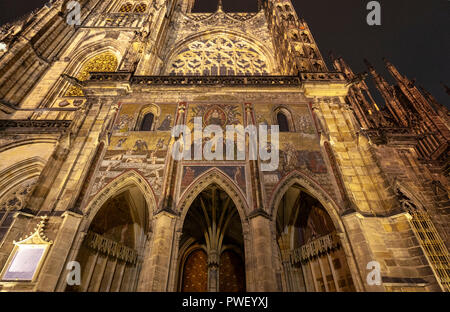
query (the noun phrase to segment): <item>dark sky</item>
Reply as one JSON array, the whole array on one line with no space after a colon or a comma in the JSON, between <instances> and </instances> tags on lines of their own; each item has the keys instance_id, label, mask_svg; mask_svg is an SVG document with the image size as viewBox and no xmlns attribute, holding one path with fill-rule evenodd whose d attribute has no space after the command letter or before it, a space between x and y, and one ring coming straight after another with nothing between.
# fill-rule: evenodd
<instances>
[{"instance_id":1,"label":"dark sky","mask_svg":"<svg viewBox=\"0 0 450 312\"><path fill-rule=\"evenodd\" d=\"M298 14L308 22L315 38L325 58L328 58L328 52L332 50L335 54L343 57L348 62L355 72L365 71L363 59L368 58L382 74L386 74L383 68L382 57L387 57L404 74L426 88L443 104L449 105L450 99L440 84L440 80L450 86L450 0L380 0L382 11L382 26L368 26L366 22L367 11L366 6L369 0L292 0ZM35 8L42 6L47 1L39 0L0 0L0 24L10 21L25 14ZM257 10L257 0L223 0L224 10L238 12L253 11ZM217 0L197 0L195 10L205 12L214 11L217 6Z\"/></svg>"}]
</instances>

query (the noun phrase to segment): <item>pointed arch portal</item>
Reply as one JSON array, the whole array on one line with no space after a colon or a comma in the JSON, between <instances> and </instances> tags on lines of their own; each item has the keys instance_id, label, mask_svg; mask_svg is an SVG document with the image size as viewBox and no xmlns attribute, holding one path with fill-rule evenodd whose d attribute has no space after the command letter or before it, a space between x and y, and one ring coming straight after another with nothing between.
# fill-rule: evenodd
<instances>
[{"instance_id":1,"label":"pointed arch portal","mask_svg":"<svg viewBox=\"0 0 450 312\"><path fill-rule=\"evenodd\" d=\"M113 196L104 202L99 210L93 211L95 215L90 223L75 261L80 262L82 280L80 286L68 286L65 291L98 292L127 292L136 290L143 252L148 232L148 205L145 197L137 185L131 185L120 190Z\"/></svg>"},{"instance_id":2,"label":"pointed arch portal","mask_svg":"<svg viewBox=\"0 0 450 312\"><path fill-rule=\"evenodd\" d=\"M282 262L282 267L285 291L297 292L297 291L320 292L355 291L353 279L341 241L332 219L322 204L299 185L295 183L288 188L278 203L276 225L277 241Z\"/></svg>"},{"instance_id":3,"label":"pointed arch portal","mask_svg":"<svg viewBox=\"0 0 450 312\"><path fill-rule=\"evenodd\" d=\"M185 219L180 243L179 286L179 291L192 292L206 291L213 292L246 292L244 244L242 226L239 214L233 199L217 184L213 183L204 189L194 200L191 205Z\"/></svg>"}]
</instances>

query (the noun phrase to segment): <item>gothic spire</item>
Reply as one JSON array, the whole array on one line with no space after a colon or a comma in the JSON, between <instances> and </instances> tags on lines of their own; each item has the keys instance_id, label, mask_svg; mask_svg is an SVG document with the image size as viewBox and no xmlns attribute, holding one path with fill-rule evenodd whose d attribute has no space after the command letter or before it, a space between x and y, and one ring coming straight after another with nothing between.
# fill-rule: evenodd
<instances>
[{"instance_id":1,"label":"gothic spire","mask_svg":"<svg viewBox=\"0 0 450 312\"><path fill-rule=\"evenodd\" d=\"M381 76L367 59L364 59L364 62L368 68L377 88L381 94L385 101L387 107L391 113L398 123L404 126L408 126L408 122L407 113L392 92L392 88L386 80Z\"/></svg>"},{"instance_id":2,"label":"gothic spire","mask_svg":"<svg viewBox=\"0 0 450 312\"><path fill-rule=\"evenodd\" d=\"M218 6L217 10L218 12L222 12L223 10L223 5L222 0L218 0Z\"/></svg>"}]
</instances>

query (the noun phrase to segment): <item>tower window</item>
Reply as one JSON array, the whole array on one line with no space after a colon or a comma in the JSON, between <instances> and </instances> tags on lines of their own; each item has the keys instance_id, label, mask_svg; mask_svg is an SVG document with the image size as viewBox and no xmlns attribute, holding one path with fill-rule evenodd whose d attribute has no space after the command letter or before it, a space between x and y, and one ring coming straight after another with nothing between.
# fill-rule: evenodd
<instances>
[{"instance_id":1,"label":"tower window","mask_svg":"<svg viewBox=\"0 0 450 312\"><path fill-rule=\"evenodd\" d=\"M132 8L134 6L130 3L125 3L127 4L123 4L120 8L119 12L122 13L128 13L132 11Z\"/></svg>"},{"instance_id":2,"label":"tower window","mask_svg":"<svg viewBox=\"0 0 450 312\"><path fill-rule=\"evenodd\" d=\"M152 131L153 129L154 119L154 115L153 113L149 113L144 116L144 117L141 124L140 131Z\"/></svg>"},{"instance_id":3,"label":"tower window","mask_svg":"<svg viewBox=\"0 0 450 312\"><path fill-rule=\"evenodd\" d=\"M143 13L145 12L147 8L146 4L142 3L138 4L137 4L134 10L135 13Z\"/></svg>"},{"instance_id":4,"label":"tower window","mask_svg":"<svg viewBox=\"0 0 450 312\"><path fill-rule=\"evenodd\" d=\"M281 111L277 113L277 124L278 122L280 132L288 132L290 131L288 119L286 115L282 112Z\"/></svg>"}]
</instances>

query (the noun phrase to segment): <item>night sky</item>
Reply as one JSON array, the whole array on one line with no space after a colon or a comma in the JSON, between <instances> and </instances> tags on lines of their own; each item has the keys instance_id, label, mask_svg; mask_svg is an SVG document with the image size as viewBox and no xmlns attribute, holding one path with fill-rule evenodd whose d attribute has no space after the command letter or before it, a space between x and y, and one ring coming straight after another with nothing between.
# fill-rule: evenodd
<instances>
[{"instance_id":1,"label":"night sky","mask_svg":"<svg viewBox=\"0 0 450 312\"><path fill-rule=\"evenodd\" d=\"M328 61L328 52L333 51L335 55L343 57L355 72L361 72L366 70L362 59L367 58L382 73L388 76L383 66L382 57L387 57L403 74L412 79L417 79L417 84L426 88L443 104L449 106L450 98L440 84L440 80L450 87L450 0L380 0L382 11L382 26L368 26L366 22L367 11L366 6L369 0L292 0L300 17L304 18L308 23L323 55ZM39 0L0 0L0 24L14 20L30 11L43 5L47 1ZM224 10L236 12L257 11L257 0L223 0ZM197 0L195 11L211 12L217 8L217 0Z\"/></svg>"}]
</instances>

